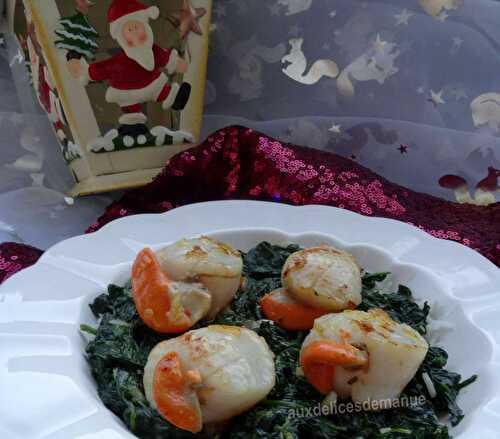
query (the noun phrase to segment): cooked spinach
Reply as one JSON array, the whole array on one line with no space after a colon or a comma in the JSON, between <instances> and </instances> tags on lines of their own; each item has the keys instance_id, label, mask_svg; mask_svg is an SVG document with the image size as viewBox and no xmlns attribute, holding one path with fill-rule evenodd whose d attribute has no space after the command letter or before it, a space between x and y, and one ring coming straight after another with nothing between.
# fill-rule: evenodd
<instances>
[{"instance_id":1,"label":"cooked spinach","mask_svg":"<svg viewBox=\"0 0 500 439\"><path fill-rule=\"evenodd\" d=\"M137 313L133 302L130 284L123 287L109 285L107 293L97 297L91 307L95 315L102 318L96 332L95 337L87 346L86 352L93 376L96 382L99 396L105 405L113 412L122 419L129 429L140 438L148 439L167 438L186 438L195 436L172 426L161 417L156 410L152 409L146 399L142 383L143 371L150 351L159 342L166 338L156 333L145 326ZM81 329L89 332L87 326Z\"/></svg>"},{"instance_id":2,"label":"cooked spinach","mask_svg":"<svg viewBox=\"0 0 500 439\"><path fill-rule=\"evenodd\" d=\"M86 355L101 398L104 404L119 417L136 436L143 439L195 438L230 439L270 439L329 438L348 439L355 438L372 439L378 438L449 439L448 427L440 422L440 417L447 417L454 426L464 417L456 402L457 396L462 388L474 381L475 377L462 382L460 375L446 370L447 354L443 349L432 347L416 376L408 385L402 396L423 398L422 403L376 412L360 411L346 414L336 413L320 417L312 411L324 398L297 372L300 347L306 334L286 331L264 319L258 300L269 291L281 286L281 269L287 257L298 250L297 246L280 247L263 242L243 256L245 282L231 306L210 323L246 326L254 330L265 339L275 354L277 382L268 398L246 413L238 417L217 431L208 431L195 435L176 428L163 419L146 401L142 381L143 369L152 348L167 337L156 333L145 326L137 313L132 298L130 284L123 287L110 285L107 292L97 297L90 307L95 315L102 319L96 329L82 324L82 329L94 336L86 348ZM363 281L363 301L359 309L382 308L394 319L411 326L422 334L426 333L429 305L420 308L413 300L411 290L401 285L395 293L379 292L378 285L389 273L364 274ZM426 372L432 380L437 394L435 398L430 398L422 376Z\"/></svg>"},{"instance_id":3,"label":"cooked spinach","mask_svg":"<svg viewBox=\"0 0 500 439\"><path fill-rule=\"evenodd\" d=\"M377 282L383 282L390 273L379 273L377 274L366 274L363 278L363 300L358 309L364 311L374 308L379 308L385 311L396 321L402 323L406 323L421 334L426 335L427 319L430 309L430 307L426 302L421 309L413 300L411 291L407 286L399 285L396 293L388 293L379 291L377 287Z\"/></svg>"}]
</instances>

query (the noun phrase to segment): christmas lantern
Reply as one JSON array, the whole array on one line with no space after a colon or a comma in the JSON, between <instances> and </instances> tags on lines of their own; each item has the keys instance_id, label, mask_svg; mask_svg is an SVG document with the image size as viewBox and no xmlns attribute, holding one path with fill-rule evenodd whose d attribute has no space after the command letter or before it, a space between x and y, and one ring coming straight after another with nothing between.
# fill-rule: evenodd
<instances>
[{"instance_id":1,"label":"christmas lantern","mask_svg":"<svg viewBox=\"0 0 500 439\"><path fill-rule=\"evenodd\" d=\"M74 176L76 183L70 195L80 195L142 185L150 181L173 155L191 147L198 140L201 124L208 46L210 0L101 0L94 2L87 0L17 0L14 14L14 30L26 54L37 98L47 114L56 134L64 157Z\"/></svg>"}]
</instances>

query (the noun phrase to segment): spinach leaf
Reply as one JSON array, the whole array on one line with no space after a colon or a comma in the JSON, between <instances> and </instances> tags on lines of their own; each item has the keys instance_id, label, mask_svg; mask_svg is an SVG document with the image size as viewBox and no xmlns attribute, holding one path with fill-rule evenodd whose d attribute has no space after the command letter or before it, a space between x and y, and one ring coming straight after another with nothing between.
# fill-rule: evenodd
<instances>
[{"instance_id":1,"label":"spinach leaf","mask_svg":"<svg viewBox=\"0 0 500 439\"><path fill-rule=\"evenodd\" d=\"M463 419L464 415L457 403L457 398L460 390L474 382L477 378L476 374L462 383L462 378L459 374L449 371L444 368L448 360L448 355L443 349L436 347L431 347L420 369L420 373L427 373L432 381L436 391L436 397L430 399L435 411L439 413L448 415L451 423L455 427ZM422 386L425 386L421 374L417 374L413 381L415 381Z\"/></svg>"},{"instance_id":2,"label":"spinach leaf","mask_svg":"<svg viewBox=\"0 0 500 439\"><path fill-rule=\"evenodd\" d=\"M244 257L244 274L254 279L260 279L270 277L280 277L282 268L289 255L299 250L301 248L296 245L290 245L286 247L281 247L273 245L267 242L262 242L248 252Z\"/></svg>"},{"instance_id":3,"label":"spinach leaf","mask_svg":"<svg viewBox=\"0 0 500 439\"><path fill-rule=\"evenodd\" d=\"M374 289L375 288L377 283L382 282L391 274L388 272L383 272L379 273L375 273L371 274L366 272L362 278L362 284L365 289L370 290Z\"/></svg>"},{"instance_id":4,"label":"spinach leaf","mask_svg":"<svg viewBox=\"0 0 500 439\"><path fill-rule=\"evenodd\" d=\"M376 287L376 282L379 282L387 277L387 273L383 273L379 275L365 275L363 279L362 302L358 308L359 310L366 311L374 308L378 308L382 309L388 313L392 319L400 323L406 323L422 335L425 335L427 331L427 318L430 310L430 306L426 302L421 309L413 300L411 290L405 286L399 285L397 292L392 293L380 292Z\"/></svg>"}]
</instances>

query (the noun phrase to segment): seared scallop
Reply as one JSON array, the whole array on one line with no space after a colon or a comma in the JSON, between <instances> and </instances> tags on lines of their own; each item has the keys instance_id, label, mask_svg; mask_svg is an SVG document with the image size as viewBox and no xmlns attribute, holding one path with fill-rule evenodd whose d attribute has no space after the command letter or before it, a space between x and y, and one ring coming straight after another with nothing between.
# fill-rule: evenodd
<instances>
[{"instance_id":1,"label":"seared scallop","mask_svg":"<svg viewBox=\"0 0 500 439\"><path fill-rule=\"evenodd\" d=\"M214 325L188 332L181 336L159 343L150 353L144 372L144 385L146 396L152 407L156 408L165 419L180 428L194 432L200 431L203 425L227 420L249 409L266 397L275 384L274 356L264 339L249 329L230 326Z\"/></svg>"},{"instance_id":2,"label":"seared scallop","mask_svg":"<svg viewBox=\"0 0 500 439\"><path fill-rule=\"evenodd\" d=\"M384 310L374 309L367 312L350 310L337 314L329 314L315 320L314 327L304 341L301 351L301 364L307 378L316 388L324 393L335 392L342 398L351 397L354 402L362 402L397 398L417 372L428 351L428 344L419 333L407 325L394 322Z\"/></svg>"},{"instance_id":3,"label":"seared scallop","mask_svg":"<svg viewBox=\"0 0 500 439\"><path fill-rule=\"evenodd\" d=\"M211 294L202 284L194 282L173 281L163 272L154 251L146 247L137 256L133 264L131 278L133 298L136 308L144 323L152 329L161 333L181 333L189 329L209 312L211 301Z\"/></svg>"},{"instance_id":4,"label":"seared scallop","mask_svg":"<svg viewBox=\"0 0 500 439\"><path fill-rule=\"evenodd\" d=\"M296 252L289 256L283 268L282 275L283 287L298 300L311 307L333 312L356 308L361 302L361 295L362 285L360 269L353 256L348 253L330 246L318 246Z\"/></svg>"},{"instance_id":5,"label":"seared scallop","mask_svg":"<svg viewBox=\"0 0 500 439\"><path fill-rule=\"evenodd\" d=\"M207 318L213 318L216 314L230 303L239 288L241 280L243 263L240 253L228 245L211 238L203 236L195 239L183 239L158 251L157 256L162 270L172 279L178 281L194 281L199 282L205 286L212 296L211 305Z\"/></svg>"}]
</instances>

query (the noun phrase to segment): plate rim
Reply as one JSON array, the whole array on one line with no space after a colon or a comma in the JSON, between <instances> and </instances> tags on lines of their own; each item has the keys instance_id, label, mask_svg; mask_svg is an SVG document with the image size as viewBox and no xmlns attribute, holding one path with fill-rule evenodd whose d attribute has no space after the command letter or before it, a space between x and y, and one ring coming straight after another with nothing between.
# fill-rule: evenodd
<instances>
[{"instance_id":1,"label":"plate rim","mask_svg":"<svg viewBox=\"0 0 500 439\"><path fill-rule=\"evenodd\" d=\"M437 246L442 247L446 246L461 255L464 260L469 260L478 269L493 276L493 280L499 286L493 288L493 295L486 297L487 302L494 305L500 305L500 270L490 261L475 251L463 245L456 242L439 239L412 225L398 220L376 217L369 217L347 210L328 206L316 205L296 206L269 202L238 200L212 201L182 206L160 214L141 214L122 217L107 224L94 233L81 235L64 240L50 247L34 265L15 274L0 285L0 308L2 304L3 293L9 294L9 290L18 292L23 296L30 293L20 288L16 288L30 273L42 271L50 264L50 259L65 253L67 249L74 248L74 258L78 258L78 247L85 243L93 243L116 239L115 232L143 223L162 221L166 218L173 219L197 211L200 216L209 211L226 212L250 209L263 209L259 212L265 211L282 212L286 210L317 215L323 214L330 215L335 215L338 220L341 216L348 221L354 220L364 224L373 225L377 223L396 229L394 233L407 235L418 239L418 246L428 248ZM214 228L207 224L205 233L226 232L232 229L236 230L255 229L275 230L290 235L317 233L327 235L347 243L352 246L365 244L382 250L387 253L386 249L367 241L346 240L331 231L302 229L299 233L289 230L284 227L259 227L259 222L257 218L254 224L241 227L236 224L229 228ZM441 280L447 285L452 297L456 298L448 279L443 279L443 273L432 269L432 265L424 261L405 260L405 254L396 256L390 254L393 263L400 264L417 265ZM492 343L494 349L498 353L498 343L493 343L491 334L468 316L469 321L484 333Z\"/></svg>"}]
</instances>

